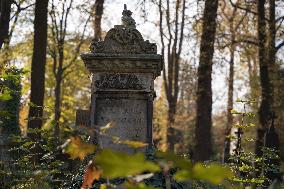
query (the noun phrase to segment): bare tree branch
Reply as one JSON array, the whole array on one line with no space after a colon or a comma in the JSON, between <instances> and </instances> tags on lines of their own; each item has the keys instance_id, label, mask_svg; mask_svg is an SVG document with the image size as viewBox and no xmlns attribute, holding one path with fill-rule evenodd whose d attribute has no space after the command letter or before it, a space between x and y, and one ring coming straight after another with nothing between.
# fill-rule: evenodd
<instances>
[{"instance_id":1,"label":"bare tree branch","mask_svg":"<svg viewBox=\"0 0 284 189\"><path fill-rule=\"evenodd\" d=\"M276 52L284 46L284 41L281 42L281 43L276 46Z\"/></svg>"},{"instance_id":2,"label":"bare tree branch","mask_svg":"<svg viewBox=\"0 0 284 189\"><path fill-rule=\"evenodd\" d=\"M258 15L258 13L254 11L253 11L247 7L243 7L237 4L238 3L233 3L232 0L229 0L229 2L230 2L232 6L245 11L251 13L255 15Z\"/></svg>"},{"instance_id":3,"label":"bare tree branch","mask_svg":"<svg viewBox=\"0 0 284 189\"><path fill-rule=\"evenodd\" d=\"M89 22L91 18L91 14L90 14L84 25L84 28L81 36L80 37L80 41L76 48L75 47L75 52L72 54L74 55L70 62L64 67L63 68L63 72L71 66L72 66L72 65L76 60L80 51L81 47L84 42L85 33L86 31L87 25Z\"/></svg>"},{"instance_id":4,"label":"bare tree branch","mask_svg":"<svg viewBox=\"0 0 284 189\"><path fill-rule=\"evenodd\" d=\"M165 48L164 37L165 35L163 31L163 17L162 2L163 1L159 0L159 12L160 18L159 25L161 41L162 47L161 52L163 60L164 61L165 52ZM167 99L169 98L168 89L168 85L167 74L165 69L165 65L163 68L163 75L164 85L166 93Z\"/></svg>"}]
</instances>

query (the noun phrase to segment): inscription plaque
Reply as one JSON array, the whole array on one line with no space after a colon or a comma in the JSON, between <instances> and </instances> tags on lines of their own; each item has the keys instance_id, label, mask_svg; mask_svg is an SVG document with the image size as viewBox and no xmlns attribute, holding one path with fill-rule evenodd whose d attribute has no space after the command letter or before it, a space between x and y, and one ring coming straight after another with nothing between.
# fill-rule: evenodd
<instances>
[{"instance_id":1,"label":"inscription plaque","mask_svg":"<svg viewBox=\"0 0 284 189\"><path fill-rule=\"evenodd\" d=\"M95 116L96 116L97 125L101 126L105 126L108 122L115 121L115 126L107 131L106 134L108 136L101 136L99 139L99 144L104 148L110 148L121 151L136 151L133 149L131 149L125 145L119 144L114 144L111 137L116 136L120 137L121 140L131 140L136 141L147 142L147 100L122 99L98 99L97 102L97 109L99 110Z\"/></svg>"}]
</instances>

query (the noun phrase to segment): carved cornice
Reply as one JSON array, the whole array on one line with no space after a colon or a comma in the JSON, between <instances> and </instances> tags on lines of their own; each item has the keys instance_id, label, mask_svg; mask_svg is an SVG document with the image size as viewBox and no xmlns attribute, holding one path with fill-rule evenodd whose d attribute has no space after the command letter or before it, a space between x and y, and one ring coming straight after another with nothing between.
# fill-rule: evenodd
<instances>
[{"instance_id":1,"label":"carved cornice","mask_svg":"<svg viewBox=\"0 0 284 189\"><path fill-rule=\"evenodd\" d=\"M97 56L94 54L82 54L81 56L84 61L85 64L89 71L94 73L96 72L127 73L153 73L155 77L159 76L163 67L162 58L161 60L161 55L150 56L145 54L145 56L144 57L136 56L129 57L121 56L113 56L109 57L107 56L103 56L104 54Z\"/></svg>"}]
</instances>

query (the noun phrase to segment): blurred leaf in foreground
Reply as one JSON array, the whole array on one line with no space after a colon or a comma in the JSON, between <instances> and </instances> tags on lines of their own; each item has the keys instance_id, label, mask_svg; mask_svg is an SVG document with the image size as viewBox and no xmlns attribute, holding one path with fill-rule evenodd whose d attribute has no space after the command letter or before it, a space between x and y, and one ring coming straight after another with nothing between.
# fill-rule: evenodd
<instances>
[{"instance_id":1,"label":"blurred leaf in foreground","mask_svg":"<svg viewBox=\"0 0 284 189\"><path fill-rule=\"evenodd\" d=\"M112 139L113 143L119 144L123 144L126 145L131 148L141 148L149 146L147 145L149 144L140 141L128 140L121 140L121 138L117 136L112 136Z\"/></svg>"},{"instance_id":2,"label":"blurred leaf in foreground","mask_svg":"<svg viewBox=\"0 0 284 189\"><path fill-rule=\"evenodd\" d=\"M190 161L190 160L178 155L173 153L174 152L158 152L156 153L157 157L162 158L160 161L167 161L168 164L170 164L170 166L174 166L182 169L191 169L193 165Z\"/></svg>"},{"instance_id":3,"label":"blurred leaf in foreground","mask_svg":"<svg viewBox=\"0 0 284 189\"><path fill-rule=\"evenodd\" d=\"M155 175L153 173L149 173L147 174L137 175L133 177L129 178L129 180L133 181L138 183L144 180L152 177L153 176Z\"/></svg>"},{"instance_id":4,"label":"blurred leaf in foreground","mask_svg":"<svg viewBox=\"0 0 284 189\"><path fill-rule=\"evenodd\" d=\"M93 162L94 161L89 161L91 162L87 165L84 175L83 183L81 189L84 189L91 188L94 181L95 180L99 180L101 176L102 172Z\"/></svg>"},{"instance_id":5,"label":"blurred leaf in foreground","mask_svg":"<svg viewBox=\"0 0 284 189\"><path fill-rule=\"evenodd\" d=\"M74 136L76 137L72 137L65 142L62 146L63 150L63 153L66 153L70 155L72 159L80 158L82 160L88 155L94 152L96 148L96 146L92 144L85 143L79 136Z\"/></svg>"},{"instance_id":6,"label":"blurred leaf in foreground","mask_svg":"<svg viewBox=\"0 0 284 189\"><path fill-rule=\"evenodd\" d=\"M132 148L142 148L148 146L148 145L149 144L138 141L134 141L127 140L119 142L120 144L124 144Z\"/></svg>"},{"instance_id":7,"label":"blurred leaf in foreground","mask_svg":"<svg viewBox=\"0 0 284 189\"><path fill-rule=\"evenodd\" d=\"M104 149L106 150L102 150L100 154L98 154L95 158L95 163L101 167L103 171L103 177L112 179L114 178L125 177L139 174L145 171L156 172L160 170L159 166L150 161L146 161L145 158L144 154L140 153L139 153L132 155L127 154L127 153L111 151L112 150Z\"/></svg>"},{"instance_id":8,"label":"blurred leaf in foreground","mask_svg":"<svg viewBox=\"0 0 284 189\"><path fill-rule=\"evenodd\" d=\"M233 177L233 174L231 170L227 167L217 164L204 165L199 163L198 163L194 165L192 169L183 169L178 171L174 176L175 179L179 181L192 180L201 180L209 182L213 184L220 184L225 180Z\"/></svg>"},{"instance_id":9,"label":"blurred leaf in foreground","mask_svg":"<svg viewBox=\"0 0 284 189\"><path fill-rule=\"evenodd\" d=\"M112 121L110 122L105 126L100 128L100 130L101 134L105 134L108 130L115 127L115 123L116 122Z\"/></svg>"}]
</instances>

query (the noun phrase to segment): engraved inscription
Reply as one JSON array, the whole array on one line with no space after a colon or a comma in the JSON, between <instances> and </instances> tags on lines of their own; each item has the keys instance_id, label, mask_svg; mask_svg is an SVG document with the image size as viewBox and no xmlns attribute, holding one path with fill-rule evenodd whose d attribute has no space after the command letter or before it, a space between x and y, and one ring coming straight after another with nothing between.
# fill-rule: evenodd
<instances>
[{"instance_id":1,"label":"engraved inscription","mask_svg":"<svg viewBox=\"0 0 284 189\"><path fill-rule=\"evenodd\" d=\"M138 100L122 99L118 100L114 99L97 99L97 109L98 111L96 115L95 114L98 126L103 126L111 121L115 121L115 127L108 130L107 133L108 137L100 136L99 141L103 148L110 148L121 151L134 151L128 147L124 145L113 144L110 136L119 136L123 140L132 140L144 142L147 142L146 133L147 135L147 117L146 100Z\"/></svg>"},{"instance_id":2,"label":"engraved inscription","mask_svg":"<svg viewBox=\"0 0 284 189\"><path fill-rule=\"evenodd\" d=\"M137 76L133 74L105 74L100 76L100 79L95 82L96 88L101 89L125 89L140 90L145 88L140 82Z\"/></svg>"}]
</instances>

